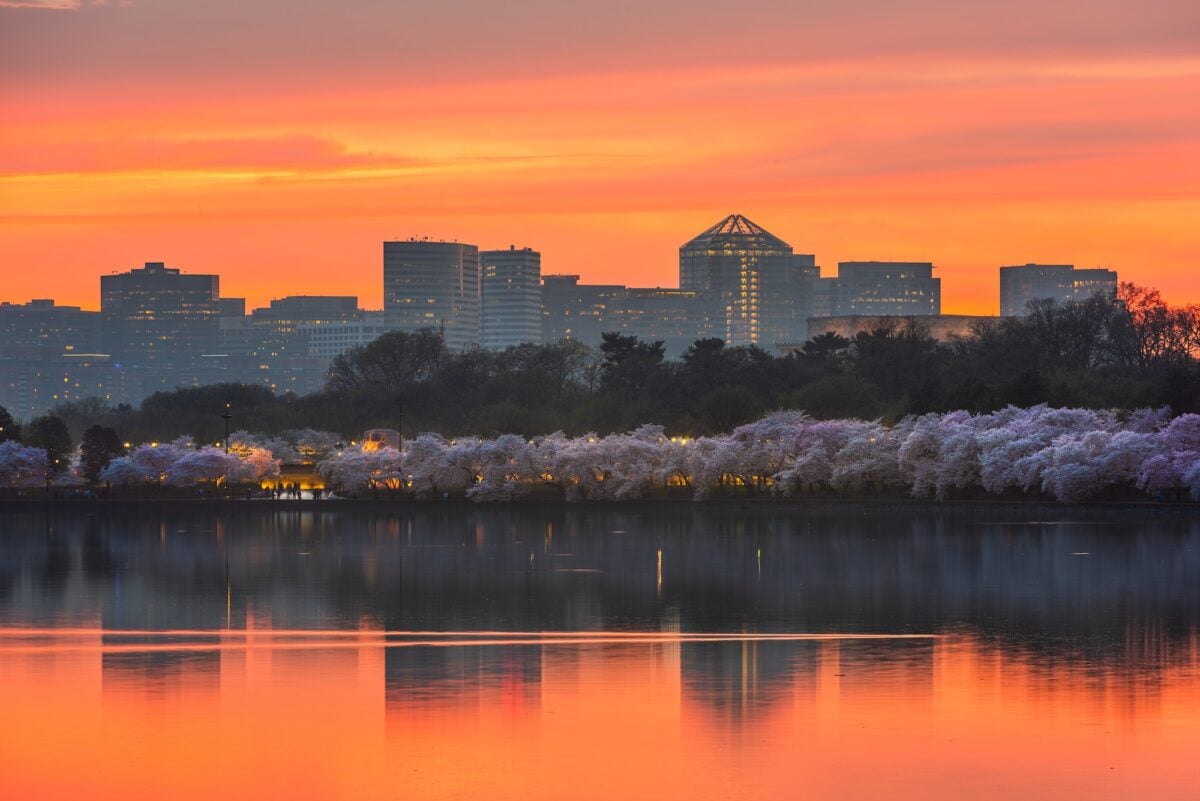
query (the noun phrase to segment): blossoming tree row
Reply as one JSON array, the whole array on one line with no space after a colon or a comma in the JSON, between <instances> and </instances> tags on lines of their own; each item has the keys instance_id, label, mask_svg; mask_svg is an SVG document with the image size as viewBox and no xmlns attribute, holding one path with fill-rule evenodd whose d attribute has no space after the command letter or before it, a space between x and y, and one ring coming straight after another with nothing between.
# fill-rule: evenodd
<instances>
[{"instance_id":1,"label":"blossoming tree row","mask_svg":"<svg viewBox=\"0 0 1200 801\"><path fill-rule=\"evenodd\" d=\"M367 452L329 432L302 430L271 438L238 432L231 436L229 454L221 446L198 447L189 439L139 446L109 462L99 475L103 483L189 486L201 483L260 483L279 476L281 462L313 462L328 484L351 494L385 487L421 498L461 495L477 501L512 501L548 487L567 500L629 500L649 497L669 486L698 500L730 492L789 496L813 493L897 493L944 499L956 493L1041 493L1064 502L1086 501L1110 490L1139 491L1154 496L1187 494L1200 501L1200 415L1171 417L1163 410L1141 410L1131 413L1038 407L975 415L962 411L905 418L894 426L858 420L817 421L800 412L778 412L719 437L669 437L660 426L647 425L623 434L571 437L558 433L530 440L517 436L449 439L428 433L406 442L403 452L391 447ZM0 487L40 486L49 476L45 451L12 442L0 443Z\"/></svg>"},{"instance_id":2,"label":"blossoming tree row","mask_svg":"<svg viewBox=\"0 0 1200 801\"><path fill-rule=\"evenodd\" d=\"M566 500L629 500L647 497L661 487L675 485L699 500L731 490L787 496L812 492L862 493L905 491L916 497L946 498L956 491L1044 493L1066 503L1085 500L1112 488L1136 489L1152 495L1184 490L1200 500L1200 415L1185 415L1171 420L1164 410L1141 410L1130 414L1039 406L978 415L956 412L910 417L893 426L857 420L816 421L799 412L778 412L723 436L692 439L667 436L660 426L644 426L628 433L570 438L557 434L529 440L516 436L450 439L426 433L407 443L403 453L393 449L369 452L352 449L338 450L317 464L328 482L352 493L373 487L404 489L419 498L459 493L477 501L507 501L526 496L539 486L555 486Z\"/></svg>"}]
</instances>

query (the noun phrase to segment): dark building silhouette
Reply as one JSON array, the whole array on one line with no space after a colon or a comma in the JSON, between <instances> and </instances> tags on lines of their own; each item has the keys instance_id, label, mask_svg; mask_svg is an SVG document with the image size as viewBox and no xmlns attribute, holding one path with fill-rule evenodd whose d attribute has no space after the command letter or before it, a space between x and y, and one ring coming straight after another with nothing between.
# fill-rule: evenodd
<instances>
[{"instance_id":1,"label":"dark building silhouette","mask_svg":"<svg viewBox=\"0 0 1200 801\"><path fill-rule=\"evenodd\" d=\"M500 349L524 343L536 343L541 341L541 254L527 247L519 249L512 246L506 250L484 251L480 253L481 271L481 343L485 348Z\"/></svg>"},{"instance_id":2,"label":"dark building silhouette","mask_svg":"<svg viewBox=\"0 0 1200 801\"><path fill-rule=\"evenodd\" d=\"M44 348L46 357L54 357L69 353L96 353L101 351L101 315L97 312L83 310L79 307L56 305L54 300L36 299L24 304L0 303L0 349L23 347Z\"/></svg>"},{"instance_id":3,"label":"dark building silhouette","mask_svg":"<svg viewBox=\"0 0 1200 801\"><path fill-rule=\"evenodd\" d=\"M1000 304L1002 316L1019 316L1025 314L1029 303L1036 300L1053 300L1063 303L1085 300L1096 293L1115 299L1118 286L1118 277L1115 271L1100 268L1092 269L1077 269L1072 265L1027 264L1019 266L1000 267Z\"/></svg>"},{"instance_id":4,"label":"dark building silhouette","mask_svg":"<svg viewBox=\"0 0 1200 801\"><path fill-rule=\"evenodd\" d=\"M190 377L200 363L202 355L215 353L219 348L219 277L215 275L185 274L160 262L147 262L143 268L101 277L101 312L103 320L106 349L116 361L131 367L153 369L157 384L169 387L179 383L191 383Z\"/></svg>"},{"instance_id":5,"label":"dark building silhouette","mask_svg":"<svg viewBox=\"0 0 1200 801\"><path fill-rule=\"evenodd\" d=\"M932 277L933 263L922 262L850 261L838 263L838 278L821 279L816 290L816 300L813 316L910 316L937 315L941 313L940 278Z\"/></svg>"},{"instance_id":6,"label":"dark building silhouette","mask_svg":"<svg viewBox=\"0 0 1200 801\"><path fill-rule=\"evenodd\" d=\"M711 294L677 289L628 287L614 315L615 329L648 342L663 341L667 358L679 358L698 339L720 336L723 328L723 317Z\"/></svg>"},{"instance_id":7,"label":"dark building silhouette","mask_svg":"<svg viewBox=\"0 0 1200 801\"><path fill-rule=\"evenodd\" d=\"M546 343L556 342L563 339L572 339L594 347L600 343L602 333L615 329L615 311L624 300L625 287L621 285L593 284L579 284L579 275L548 275L543 278L541 299L542 309L542 341Z\"/></svg>"},{"instance_id":8,"label":"dark building silhouette","mask_svg":"<svg viewBox=\"0 0 1200 801\"><path fill-rule=\"evenodd\" d=\"M233 318L246 316L246 302L245 298L218 298L219 315L221 319Z\"/></svg>"},{"instance_id":9,"label":"dark building silhouette","mask_svg":"<svg viewBox=\"0 0 1200 801\"><path fill-rule=\"evenodd\" d=\"M480 260L476 245L420 240L384 242L383 290L385 322L393 330L414 331L424 328L433 328L443 332L447 346L455 351L480 341Z\"/></svg>"}]
</instances>

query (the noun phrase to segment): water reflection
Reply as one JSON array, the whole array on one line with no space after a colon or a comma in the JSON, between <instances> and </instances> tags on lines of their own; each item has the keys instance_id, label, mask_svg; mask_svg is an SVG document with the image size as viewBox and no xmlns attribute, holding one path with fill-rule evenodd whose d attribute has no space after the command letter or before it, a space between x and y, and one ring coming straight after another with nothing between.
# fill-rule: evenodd
<instances>
[{"instance_id":1,"label":"water reflection","mask_svg":"<svg viewBox=\"0 0 1200 801\"><path fill-rule=\"evenodd\" d=\"M676 798L879 798L1193 797L1200 775L1192 753L1200 735L1200 529L1186 520L1123 526L994 524L926 517L793 519L699 511L644 514L592 511L450 510L398 516L275 514L162 519L53 516L8 518L0 537L0 709L0 798Z\"/></svg>"}]
</instances>

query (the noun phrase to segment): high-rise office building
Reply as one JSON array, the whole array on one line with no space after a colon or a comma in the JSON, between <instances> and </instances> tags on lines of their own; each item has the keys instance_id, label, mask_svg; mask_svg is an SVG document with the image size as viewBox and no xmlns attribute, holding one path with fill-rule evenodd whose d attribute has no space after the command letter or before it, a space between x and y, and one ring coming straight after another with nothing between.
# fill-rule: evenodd
<instances>
[{"instance_id":1,"label":"high-rise office building","mask_svg":"<svg viewBox=\"0 0 1200 801\"><path fill-rule=\"evenodd\" d=\"M147 262L144 267L121 273L101 277L101 311L108 351L115 360L134 367L154 368L156 376L162 385L171 386L196 366L201 355L213 353L219 347L219 277L215 275L185 274L160 262Z\"/></svg>"},{"instance_id":2,"label":"high-rise office building","mask_svg":"<svg viewBox=\"0 0 1200 801\"><path fill-rule=\"evenodd\" d=\"M420 240L388 241L384 243L384 312L387 325L394 330L411 331L430 327L441 331L449 348L457 351L480 341L480 265L478 248L474 245Z\"/></svg>"},{"instance_id":3,"label":"high-rise office building","mask_svg":"<svg viewBox=\"0 0 1200 801\"><path fill-rule=\"evenodd\" d=\"M725 321L720 336L733 346L756 344L772 350L779 343L803 340L807 317L811 315L812 287L818 269L810 258L796 258L790 245L741 215L735 214L727 217L680 247L680 289L712 294Z\"/></svg>"},{"instance_id":4,"label":"high-rise office building","mask_svg":"<svg viewBox=\"0 0 1200 801\"><path fill-rule=\"evenodd\" d=\"M1027 306L1031 301L1049 299L1061 302L1083 301L1097 293L1115 299L1118 286L1117 272L1106 269L1077 269L1072 265L1027 264L1018 266L1000 267L1000 310L1002 316L1017 316L1025 314Z\"/></svg>"},{"instance_id":5,"label":"high-rise office building","mask_svg":"<svg viewBox=\"0 0 1200 801\"><path fill-rule=\"evenodd\" d=\"M862 262L839 262L836 283L822 287L822 305L832 306L833 314L839 316L916 316L940 314L940 278L932 277L933 265L927 262L898 262L864 261Z\"/></svg>"},{"instance_id":6,"label":"high-rise office building","mask_svg":"<svg viewBox=\"0 0 1200 801\"><path fill-rule=\"evenodd\" d=\"M521 249L511 246L506 250L483 251L479 253L481 268L481 341L484 348L499 349L524 343L541 342L541 270L540 253L527 247Z\"/></svg>"}]
</instances>

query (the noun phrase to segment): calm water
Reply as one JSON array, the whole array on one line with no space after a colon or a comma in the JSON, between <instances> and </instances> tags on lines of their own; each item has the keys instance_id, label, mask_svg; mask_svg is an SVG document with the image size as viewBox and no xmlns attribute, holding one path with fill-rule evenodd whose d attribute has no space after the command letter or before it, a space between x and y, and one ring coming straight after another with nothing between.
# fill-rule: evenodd
<instances>
[{"instance_id":1,"label":"calm water","mask_svg":"<svg viewBox=\"0 0 1200 801\"><path fill-rule=\"evenodd\" d=\"M0 799L126 799L675 799L1198 799L1200 784L1200 521L1010 523L920 515L798 517L773 511L455 510L396 515L271 512L155 518L72 514L0 516Z\"/></svg>"}]
</instances>

